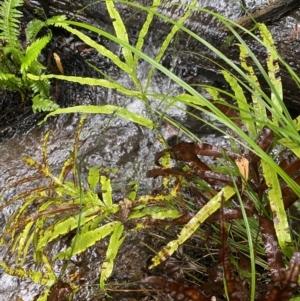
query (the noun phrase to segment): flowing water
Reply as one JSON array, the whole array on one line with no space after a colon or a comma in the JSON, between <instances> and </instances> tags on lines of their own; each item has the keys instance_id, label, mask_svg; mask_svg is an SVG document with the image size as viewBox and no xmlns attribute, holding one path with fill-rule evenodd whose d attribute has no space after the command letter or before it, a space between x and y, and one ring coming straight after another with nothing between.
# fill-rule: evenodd
<instances>
[{"instance_id":1,"label":"flowing water","mask_svg":"<svg viewBox=\"0 0 300 301\"><path fill-rule=\"evenodd\" d=\"M83 143L79 151L79 157L90 166L105 166L111 168L117 168L118 172L113 180L114 197L117 201L126 193L126 184L132 180L138 180L140 184L140 193L148 193L158 186L158 182L145 177L146 172L154 166L154 154L163 148L156 138L162 133L166 139L174 134L157 118L156 123L161 126L161 133L157 130L151 130L118 117L106 115L88 115L81 136ZM51 134L47 149L51 168L57 174L72 150L75 134L80 116L76 114L70 114L51 118L45 123L39 126L35 126L26 132L0 143L0 166L1 170L0 183L1 191L16 181L33 173L31 168L24 164L22 158L26 155L41 161L41 147L44 135L47 131L51 130ZM141 267L145 267L151 252L139 243L147 238L137 235L126 240L118 258L113 278L115 282L138 281L143 274ZM136 113L141 114L150 118L150 110L141 101L119 94L114 91L95 87L84 87L78 92L69 94L74 104L91 104L98 105L109 104L120 105ZM1 300L19 300L30 301L39 293L39 286L4 273L0 271L0 292ZM85 258L76 257L69 269L85 269L85 279L90 283L97 283L99 275L99 270L106 247L100 244L95 248L88 251ZM166 113L185 125L198 136L214 143L224 143L223 139L214 140L214 133L207 127L197 121L191 119L184 106L167 109ZM223 33L219 33L216 29L219 25L214 19L200 14L195 14L187 24L192 28L206 37L214 40L223 39ZM230 0L206 1L198 1L200 5L218 12L233 19L238 18L244 14L239 1ZM175 95L184 91L159 72L155 72L150 88L151 92L164 95ZM57 14L61 12L78 10L74 2L68 1L50 1L50 12ZM150 55L156 53L161 42L162 29L150 34L147 39L146 52ZM75 300L100 300L97 289L92 287L84 287ZM86 8L86 14L97 23L103 12L103 3L96 3ZM120 73L115 68L111 68L107 73L129 88L134 88L127 76ZM174 59L178 68L178 74L184 77L184 70L190 69L189 62L184 60L184 56L175 55ZM141 63L138 72L141 83L145 86L149 69L147 64ZM176 18L181 13L180 9L170 10L170 6L161 7L161 13ZM14 208L10 207L0 213L2 228ZM257 7L267 1L245 1L250 10ZM205 75L189 76L189 81L206 81ZM153 97L151 101L151 106L156 106L163 110L165 105ZM16 193L18 189L10 189L3 194L4 201ZM63 247L63 242L58 242L54 252ZM180 48L189 50L189 43L185 42ZM93 1L82 1L81 8ZM128 9L123 13L129 16L133 13ZM289 24L293 24L296 20L290 17ZM135 258L139 256L139 265L135 264ZM107 29L111 30L110 25L105 25ZM104 16L99 23L103 25ZM32 266L32 262L28 262L28 267ZM0 257L5 255L4 249ZM127 22L134 23L132 19ZM171 67L175 69L174 63Z\"/></svg>"}]
</instances>

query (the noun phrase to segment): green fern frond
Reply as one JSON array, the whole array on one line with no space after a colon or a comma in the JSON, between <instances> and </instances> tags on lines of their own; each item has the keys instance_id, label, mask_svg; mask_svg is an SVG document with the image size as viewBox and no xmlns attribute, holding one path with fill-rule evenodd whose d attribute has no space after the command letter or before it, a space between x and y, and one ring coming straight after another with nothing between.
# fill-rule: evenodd
<instances>
[{"instance_id":1,"label":"green fern frond","mask_svg":"<svg viewBox=\"0 0 300 301\"><path fill-rule=\"evenodd\" d=\"M8 89L14 91L21 91L22 84L21 79L12 74L8 73L1 73L0 71L0 88Z\"/></svg>"},{"instance_id":2,"label":"green fern frond","mask_svg":"<svg viewBox=\"0 0 300 301\"><path fill-rule=\"evenodd\" d=\"M47 26L52 25L56 23L58 23L62 21L67 20L67 19L66 15L56 15L58 16L54 16L48 19L47 20L46 22Z\"/></svg>"},{"instance_id":3,"label":"green fern frond","mask_svg":"<svg viewBox=\"0 0 300 301\"><path fill-rule=\"evenodd\" d=\"M44 111L53 111L59 108L59 106L50 99L44 98L39 94L35 96L34 96L32 100L33 103L32 108L34 113Z\"/></svg>"},{"instance_id":4,"label":"green fern frond","mask_svg":"<svg viewBox=\"0 0 300 301\"><path fill-rule=\"evenodd\" d=\"M10 46L13 47L20 47L20 44L18 40L19 32L19 26L20 20L19 20L23 15L21 11L16 8L22 6L24 1L20 0L4 0L0 8L0 30L2 31L0 34L0 39Z\"/></svg>"},{"instance_id":5,"label":"green fern frond","mask_svg":"<svg viewBox=\"0 0 300 301\"><path fill-rule=\"evenodd\" d=\"M40 80L36 81L30 81L30 87L34 94L40 94L47 98L51 97L50 96L50 82L47 80Z\"/></svg>"},{"instance_id":6,"label":"green fern frond","mask_svg":"<svg viewBox=\"0 0 300 301\"><path fill-rule=\"evenodd\" d=\"M33 20L29 22L26 28L26 40L30 42L31 41L35 39L37 35L43 27L47 26L46 25L45 21L44 21L37 19L33 19Z\"/></svg>"},{"instance_id":7,"label":"green fern frond","mask_svg":"<svg viewBox=\"0 0 300 301\"><path fill-rule=\"evenodd\" d=\"M40 54L42 50L48 43L51 39L51 35L49 34L37 40L30 45L26 50L26 52L24 60L22 61L21 68L21 73L23 73L25 71L27 71L31 64L37 59Z\"/></svg>"},{"instance_id":8,"label":"green fern frond","mask_svg":"<svg viewBox=\"0 0 300 301\"><path fill-rule=\"evenodd\" d=\"M42 28L47 27L52 24L54 24L59 21L65 20L67 19L65 15L57 15L59 16L54 16L50 18L45 21L43 21L39 19L33 19L33 20L29 22L26 28L26 40L30 42L35 39L37 35L41 30Z\"/></svg>"},{"instance_id":9,"label":"green fern frond","mask_svg":"<svg viewBox=\"0 0 300 301\"><path fill-rule=\"evenodd\" d=\"M21 49L20 47L16 47L9 45L8 45L3 48L3 53L9 57L11 61L16 65L14 66L20 66L24 58L24 53ZM17 69L19 72L19 68L17 68Z\"/></svg>"},{"instance_id":10,"label":"green fern frond","mask_svg":"<svg viewBox=\"0 0 300 301\"><path fill-rule=\"evenodd\" d=\"M39 80L37 81L30 81L31 83L30 87L31 89L34 93L35 94L32 100L32 108L34 113L44 111L53 111L60 108L59 107L59 106L51 100L50 95L50 82L47 80Z\"/></svg>"},{"instance_id":11,"label":"green fern frond","mask_svg":"<svg viewBox=\"0 0 300 301\"><path fill-rule=\"evenodd\" d=\"M0 58L0 73L9 74L9 73L14 74L19 71L19 69L18 67L12 59L9 58L11 58L10 54L7 54L3 53Z\"/></svg>"}]
</instances>

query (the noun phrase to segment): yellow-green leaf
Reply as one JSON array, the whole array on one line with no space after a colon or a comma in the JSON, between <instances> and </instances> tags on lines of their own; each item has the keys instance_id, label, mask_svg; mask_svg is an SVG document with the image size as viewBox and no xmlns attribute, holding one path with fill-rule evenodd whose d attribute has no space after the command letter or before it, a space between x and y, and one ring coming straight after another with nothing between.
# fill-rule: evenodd
<instances>
[{"instance_id":1,"label":"yellow-green leaf","mask_svg":"<svg viewBox=\"0 0 300 301\"><path fill-rule=\"evenodd\" d=\"M250 107L245 96L242 88L239 84L236 78L229 73L228 71L224 70L222 72L225 79L229 84L235 95L235 98L238 104L241 119L243 122L248 132L250 137L253 139L255 139L257 135L256 131L255 124L252 119L250 108Z\"/></svg>"},{"instance_id":2,"label":"yellow-green leaf","mask_svg":"<svg viewBox=\"0 0 300 301\"><path fill-rule=\"evenodd\" d=\"M148 32L149 32L149 28L154 16L154 13L151 12L152 9L155 9L160 5L161 1L159 0L154 0L148 12L147 17L139 33L138 39L135 47L136 47L137 50L142 50L143 45L144 43L144 39ZM136 54L134 54L134 61L135 67L136 67L139 56Z\"/></svg>"},{"instance_id":3,"label":"yellow-green leaf","mask_svg":"<svg viewBox=\"0 0 300 301\"><path fill-rule=\"evenodd\" d=\"M292 241L289 229L289 226L286 214L282 197L282 194L277 172L265 161L261 159L263 173L266 183L269 189L268 194L270 205L273 215L274 225L279 244L284 254L290 256L294 253L294 249L292 246Z\"/></svg>"},{"instance_id":4,"label":"yellow-green leaf","mask_svg":"<svg viewBox=\"0 0 300 301\"><path fill-rule=\"evenodd\" d=\"M268 74L270 79L271 85L271 97L272 105L276 107L279 113L283 111L282 105L283 93L281 79L279 75L280 70L278 62L278 52L276 49L274 41L272 36L270 32L264 23L258 23L258 25L262 39L268 50L267 66L268 70ZM277 124L278 122L273 115L273 119Z\"/></svg>"},{"instance_id":5,"label":"yellow-green leaf","mask_svg":"<svg viewBox=\"0 0 300 301\"><path fill-rule=\"evenodd\" d=\"M104 204L109 207L111 206L113 201L112 198L112 189L110 179L105 176L102 175L101 177L100 175L101 189L103 192L102 191L102 196Z\"/></svg>"},{"instance_id":6,"label":"yellow-green leaf","mask_svg":"<svg viewBox=\"0 0 300 301\"><path fill-rule=\"evenodd\" d=\"M119 250L119 249L125 238L125 236L122 237L123 231L124 231L124 227L121 222L116 222L112 236L111 236L109 244L107 249L105 262L103 264L101 268L100 282L100 286L101 290L104 290L104 284L106 280L106 279L110 277L113 270L114 264L114 260Z\"/></svg>"},{"instance_id":7,"label":"yellow-green leaf","mask_svg":"<svg viewBox=\"0 0 300 301\"><path fill-rule=\"evenodd\" d=\"M77 216L72 216L64 220L59 220L55 223L51 225L47 228L43 234L43 235L39 240L36 247L37 250L40 250L50 242L56 238L67 233L68 233L74 229L77 228L78 224L79 215L75 215ZM93 208L86 208L88 209L82 211L81 216L81 225L83 225L94 218L96 217L93 215L97 213L99 209L95 206L91 207Z\"/></svg>"},{"instance_id":8,"label":"yellow-green leaf","mask_svg":"<svg viewBox=\"0 0 300 301\"><path fill-rule=\"evenodd\" d=\"M240 49L240 59L241 65L243 68L247 73L249 77L249 83L252 89L253 93L251 94L252 100L252 105L255 112L255 117L259 119L261 119L260 115L261 116L266 117L267 115L266 108L264 103L257 94L258 89L260 89L260 85L257 77L252 66L248 64L247 63L247 59L249 56L248 50L244 45L240 44L238 44L238 45ZM263 126L263 124L262 124L258 122L257 124L256 122L257 132L260 132Z\"/></svg>"},{"instance_id":9,"label":"yellow-green leaf","mask_svg":"<svg viewBox=\"0 0 300 301\"><path fill-rule=\"evenodd\" d=\"M97 50L100 54L108 58L117 66L127 74L130 74L132 71L130 67L125 63L120 60L120 58L111 51L102 45L96 42L90 38L90 37L76 29L75 29L68 25L63 22L57 24L73 34L77 36L86 44Z\"/></svg>"},{"instance_id":10,"label":"yellow-green leaf","mask_svg":"<svg viewBox=\"0 0 300 301\"><path fill-rule=\"evenodd\" d=\"M291 140L292 139L287 138L283 138L278 140L280 144L281 143L284 146L288 148L299 158L300 158L300 148L299 144L296 143Z\"/></svg>"},{"instance_id":11,"label":"yellow-green leaf","mask_svg":"<svg viewBox=\"0 0 300 301\"><path fill-rule=\"evenodd\" d=\"M106 0L106 5L110 16L113 21L113 25L115 30L116 36L121 40L129 44L128 36L126 27L125 26L119 13L115 7L114 3L115 2L110 0ZM123 55L128 67L130 70L133 66L133 59L131 51L127 48L126 47L122 47L122 51ZM127 73L131 74L131 71Z\"/></svg>"},{"instance_id":12,"label":"yellow-green leaf","mask_svg":"<svg viewBox=\"0 0 300 301\"><path fill-rule=\"evenodd\" d=\"M40 124L44 122L51 116L53 116L61 114L76 113L93 114L115 114L129 121L131 121L139 124L148 128L153 129L154 127L154 123L150 120L146 118L145 117L132 112L124 108L112 105L97 106L91 105L89 106L76 106L67 108L59 109L48 114Z\"/></svg>"},{"instance_id":13,"label":"yellow-green leaf","mask_svg":"<svg viewBox=\"0 0 300 301\"><path fill-rule=\"evenodd\" d=\"M84 232L80 232L78 236L77 237L76 244L73 249L73 253L71 255L72 248L70 247L65 251L59 253L59 254L55 255L53 259L66 259L73 255L80 253L84 251L89 247L92 246L98 241L104 238L108 235L114 231L115 227L118 223L119 222L112 222L90 231Z\"/></svg>"},{"instance_id":14,"label":"yellow-green leaf","mask_svg":"<svg viewBox=\"0 0 300 301\"><path fill-rule=\"evenodd\" d=\"M98 86L111 89L116 89L123 94L135 97L142 99L142 95L140 91L130 90L124 87L118 83L105 79L100 79L89 77L71 76L61 75L57 75L53 74L36 76L36 75L28 73L27 77L33 80L51 79L52 78L78 83L83 85Z\"/></svg>"},{"instance_id":15,"label":"yellow-green leaf","mask_svg":"<svg viewBox=\"0 0 300 301\"><path fill-rule=\"evenodd\" d=\"M170 242L152 259L152 265L149 267L150 269L158 265L172 255L178 248L182 244L189 238L190 238L197 229L207 218L209 216L213 213L220 208L222 196L227 200L232 197L235 193L235 189L230 186L225 186L222 190L205 205L201 208L199 212L183 227L177 239Z\"/></svg>"},{"instance_id":16,"label":"yellow-green leaf","mask_svg":"<svg viewBox=\"0 0 300 301\"><path fill-rule=\"evenodd\" d=\"M90 188L90 189L94 191L96 187L99 183L100 176L99 173L99 168L91 167L89 170L88 177L88 181Z\"/></svg>"}]
</instances>

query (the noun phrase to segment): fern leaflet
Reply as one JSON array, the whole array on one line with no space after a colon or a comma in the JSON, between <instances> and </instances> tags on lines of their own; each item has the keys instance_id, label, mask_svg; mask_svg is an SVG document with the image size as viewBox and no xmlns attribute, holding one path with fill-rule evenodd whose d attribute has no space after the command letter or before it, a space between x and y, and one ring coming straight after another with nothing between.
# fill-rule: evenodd
<instances>
[{"instance_id":1,"label":"fern leaflet","mask_svg":"<svg viewBox=\"0 0 300 301\"><path fill-rule=\"evenodd\" d=\"M27 71L31 64L37 59L41 52L41 51L47 44L51 39L51 35L49 35L42 37L43 38L37 40L30 45L26 50L26 54L24 59L21 65L21 73L23 73L25 71Z\"/></svg>"},{"instance_id":2,"label":"fern leaflet","mask_svg":"<svg viewBox=\"0 0 300 301\"><path fill-rule=\"evenodd\" d=\"M22 6L24 1L20 0L4 0L2 5L0 8L0 30L2 31L0 34L0 39L12 47L20 47L19 40L18 42L19 30L19 22L20 24L19 18L23 16L21 12L16 8Z\"/></svg>"}]
</instances>

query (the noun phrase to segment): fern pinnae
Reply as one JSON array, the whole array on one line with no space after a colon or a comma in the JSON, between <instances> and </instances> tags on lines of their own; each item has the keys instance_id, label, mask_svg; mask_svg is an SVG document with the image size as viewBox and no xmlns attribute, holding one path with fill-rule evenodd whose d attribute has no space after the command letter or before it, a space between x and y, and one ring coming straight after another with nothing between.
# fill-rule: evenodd
<instances>
[{"instance_id":1,"label":"fern pinnae","mask_svg":"<svg viewBox=\"0 0 300 301\"><path fill-rule=\"evenodd\" d=\"M18 19L24 15L16 8L22 6L24 1L20 0L4 0L2 5L0 9L0 30L3 30L0 34L0 39L1 39L7 43L8 45L16 47L20 47L20 44L18 40L19 32L19 25L20 21Z\"/></svg>"},{"instance_id":2,"label":"fern pinnae","mask_svg":"<svg viewBox=\"0 0 300 301\"><path fill-rule=\"evenodd\" d=\"M44 21L39 19L34 19L28 23L27 27L26 28L26 40L29 42L35 40L39 32L45 27L47 28L49 25L54 24L57 22L59 22L67 19L66 16L62 15L57 15L59 16L54 16Z\"/></svg>"},{"instance_id":3,"label":"fern pinnae","mask_svg":"<svg viewBox=\"0 0 300 301\"><path fill-rule=\"evenodd\" d=\"M49 34L33 42L26 50L26 54L24 59L21 65L21 73L28 70L28 69L35 60L37 60L38 56L40 55L41 51L48 43L51 39L51 35Z\"/></svg>"},{"instance_id":4,"label":"fern pinnae","mask_svg":"<svg viewBox=\"0 0 300 301\"><path fill-rule=\"evenodd\" d=\"M19 86L20 88L22 85L20 78L19 78L12 74L2 73L0 71L0 87L3 88L15 91L19 91L20 90Z\"/></svg>"},{"instance_id":5,"label":"fern pinnae","mask_svg":"<svg viewBox=\"0 0 300 301\"><path fill-rule=\"evenodd\" d=\"M34 40L35 40L38 34L43 27L47 26L46 22L39 19L33 19L33 20L29 22L26 28L26 39L29 43L30 42Z\"/></svg>"}]
</instances>

